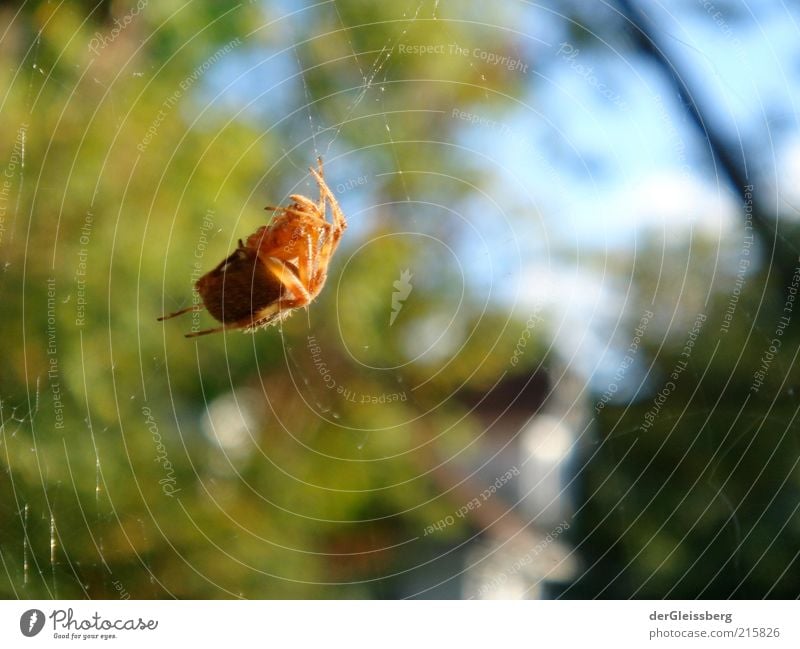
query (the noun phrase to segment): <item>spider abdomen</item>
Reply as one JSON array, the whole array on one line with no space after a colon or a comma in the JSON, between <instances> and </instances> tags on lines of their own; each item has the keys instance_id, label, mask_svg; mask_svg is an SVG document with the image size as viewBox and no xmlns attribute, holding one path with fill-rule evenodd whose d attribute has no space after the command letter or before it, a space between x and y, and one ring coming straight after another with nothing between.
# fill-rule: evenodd
<instances>
[{"instance_id":1,"label":"spider abdomen","mask_svg":"<svg viewBox=\"0 0 800 649\"><path fill-rule=\"evenodd\" d=\"M240 248L215 268L197 281L196 287L208 312L217 320L224 323L233 323L253 319L253 316L279 300L283 295L285 289L279 278L269 272L259 260L257 252L246 248Z\"/></svg>"}]
</instances>

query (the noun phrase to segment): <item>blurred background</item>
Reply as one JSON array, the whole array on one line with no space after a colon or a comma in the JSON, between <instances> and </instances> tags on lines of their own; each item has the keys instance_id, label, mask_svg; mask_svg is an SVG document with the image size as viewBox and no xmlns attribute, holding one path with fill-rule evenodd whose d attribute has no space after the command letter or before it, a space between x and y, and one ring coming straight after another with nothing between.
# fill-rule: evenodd
<instances>
[{"instance_id":1,"label":"blurred background","mask_svg":"<svg viewBox=\"0 0 800 649\"><path fill-rule=\"evenodd\" d=\"M495 2L326 0L241 2L117 0L108 2L0 2L0 269L0 463L0 595L6 598L658 598L797 597L800 542L797 398L800 175L800 9L780 2L727 0ZM308 169L318 155L350 225L331 264L327 286L310 308L267 330L184 339L184 332L216 324L205 312L159 323L156 316L193 304L193 283L271 216L263 206L285 204L290 194L318 195Z\"/></svg>"}]
</instances>

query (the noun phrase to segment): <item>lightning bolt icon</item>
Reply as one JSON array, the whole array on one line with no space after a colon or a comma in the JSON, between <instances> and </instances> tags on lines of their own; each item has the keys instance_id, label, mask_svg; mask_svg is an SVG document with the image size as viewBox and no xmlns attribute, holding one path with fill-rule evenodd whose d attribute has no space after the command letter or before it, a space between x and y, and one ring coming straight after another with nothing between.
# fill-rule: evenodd
<instances>
[{"instance_id":1,"label":"lightning bolt icon","mask_svg":"<svg viewBox=\"0 0 800 649\"><path fill-rule=\"evenodd\" d=\"M390 326L392 326L403 305L403 302L407 299L411 292L413 287L410 282L413 276L408 269L401 272L399 280L392 283L395 289L392 295L392 311L390 315Z\"/></svg>"}]
</instances>

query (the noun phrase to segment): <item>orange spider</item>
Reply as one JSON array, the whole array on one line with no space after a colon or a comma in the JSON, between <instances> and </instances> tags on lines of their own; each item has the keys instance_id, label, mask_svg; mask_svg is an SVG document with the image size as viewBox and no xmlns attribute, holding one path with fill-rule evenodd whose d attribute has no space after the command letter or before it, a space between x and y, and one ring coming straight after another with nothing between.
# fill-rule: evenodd
<instances>
[{"instance_id":1,"label":"orange spider","mask_svg":"<svg viewBox=\"0 0 800 649\"><path fill-rule=\"evenodd\" d=\"M190 333L185 337L194 337L231 329L250 331L275 323L289 315L292 310L306 306L319 294L326 280L329 262L347 225L345 217L323 177L322 160L320 156L317 170L309 168L319 187L320 198L317 203L302 195L291 195L292 204L287 207L265 207L277 212L271 223L261 227L243 243L241 239L235 252L198 280L195 285L206 309L222 326ZM162 321L190 311L199 311L203 308L195 305L158 318ZM333 223L326 221L327 202L331 205Z\"/></svg>"}]
</instances>

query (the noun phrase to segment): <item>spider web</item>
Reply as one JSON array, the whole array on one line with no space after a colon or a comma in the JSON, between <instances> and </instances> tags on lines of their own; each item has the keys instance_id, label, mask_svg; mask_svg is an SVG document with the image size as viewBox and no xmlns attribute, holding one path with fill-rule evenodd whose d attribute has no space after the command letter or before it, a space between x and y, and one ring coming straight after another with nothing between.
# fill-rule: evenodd
<instances>
[{"instance_id":1,"label":"spider web","mask_svg":"<svg viewBox=\"0 0 800 649\"><path fill-rule=\"evenodd\" d=\"M345 39L361 83L354 97L346 107L338 123L325 125L313 114L313 102L306 74L306 67L301 58L295 39L292 48L299 71L306 103L304 107L315 154L326 159L343 130L370 92L376 87L380 89L379 96L383 110L381 112L387 139L394 158L397 174L402 179L406 200L411 201L398 157L390 123L385 108L385 84L388 77L390 61L398 46L404 42L429 0L419 0L412 14L408 16L403 11L402 26L395 35L389 35L370 65L365 70L360 59L366 55L355 52L349 26L345 24L336 0L331 0L330 5L338 23L345 32ZM305 368L301 367L291 346L286 346L286 359L293 369L293 374L299 378L307 390L319 413L337 420L341 417L334 405L324 403L320 392L314 388ZM356 448L361 451L372 433L366 431L355 439ZM320 151L318 138L324 134L329 136L323 152ZM301 34L300 27L303 16L298 16L295 34ZM310 313L306 310L308 328L311 329ZM433 12L435 18L439 2L435 0Z\"/></svg>"},{"instance_id":2,"label":"spider web","mask_svg":"<svg viewBox=\"0 0 800 649\"><path fill-rule=\"evenodd\" d=\"M46 507L37 511L36 506L22 498L3 504L4 508L13 508L22 541L15 547L0 545L0 564L17 597L25 597L27 589L36 578L42 582L48 595L55 598L63 595L65 582L80 583L84 596L96 595L97 591L84 587L79 576L80 571L64 548L64 540L70 538L72 521L64 522L60 507L75 485L52 481L43 468L41 475ZM362 82L334 124L324 124L315 111L301 49L292 41L293 53L299 69L306 121L315 154L329 156L351 119L374 91L381 103L387 144L392 151L398 177L403 178L393 132L385 108L385 91L392 59L399 45L412 34L415 23L430 3L422 0L366 66L364 54L355 52L350 32L335 1L320 5L313 11L327 11L338 20L351 51L354 71ZM114 469L108 466L97 439L109 431L105 426L95 432L93 421L96 405L90 401L90 389L85 389L86 432L94 450L94 512L87 506L83 511L87 527L99 530L92 538L98 549L96 567L104 571L103 582L107 593L116 593L116 578L105 563L107 539L103 536L104 523L120 515L109 500L106 480ZM37 426L43 403L48 400L49 381L46 374L26 377L26 391L23 397L0 395L0 451L9 463L9 441L31 431L33 441L32 454L36 453ZM315 388L305 364L298 360L300 350L285 343L287 364L320 414L335 420L341 417L325 389ZM715 465L703 478L728 506L732 527L722 527L723 532L734 535L734 546L738 548L752 530L748 529L737 505L713 470L730 451L730 447L711 456ZM18 194L3 260L5 269L12 264L11 243L21 244L21 215L26 207L22 202L22 184L30 181L25 170L25 136L23 132ZM36 127L34 107L38 79L61 83L39 65L39 36L27 56L28 102L32 128ZM125 392L123 397L141 403L147 402L146 387L163 385L169 378L163 365L157 360L146 370L142 362L141 389ZM735 432L736 439L727 441L740 442L755 438L760 423L781 425L787 422L779 415L757 413L746 418L743 426ZM626 442L619 454L623 456L635 446L642 433L636 425L615 430L607 440L589 439L589 444L596 448L613 441ZM754 344L764 346L774 335L769 323L762 323L746 305L739 304L741 317L754 321ZM703 400L703 394L674 420L691 416L700 419L713 410L713 403ZM371 432L353 433L352 442L358 452L369 444ZM702 384L702 372L691 365L685 377L686 382ZM788 377L788 360L781 357L771 371ZM157 598L167 592L151 572L152 595ZM731 555L731 563L743 577L748 567L739 565L740 554ZM149 521L137 514L135 523L146 537ZM68 463L75 461L65 439L63 460ZM69 300L72 294L59 287L59 300ZM81 358L87 353L83 348L89 341L80 336ZM35 547L49 547L47 554L33 552ZM297 16L296 30L301 33L303 17ZM662 414L659 424L668 425L673 422ZM434 18L439 7L439 0L435 0L432 7ZM799 387L791 384L784 387L792 394ZM405 198L410 201L409 191L403 179ZM724 438L729 431L719 431L717 439ZM119 115L111 95L112 110ZM51 269L57 264L54 250ZM3 278L3 290L8 292L7 282Z\"/></svg>"}]
</instances>

